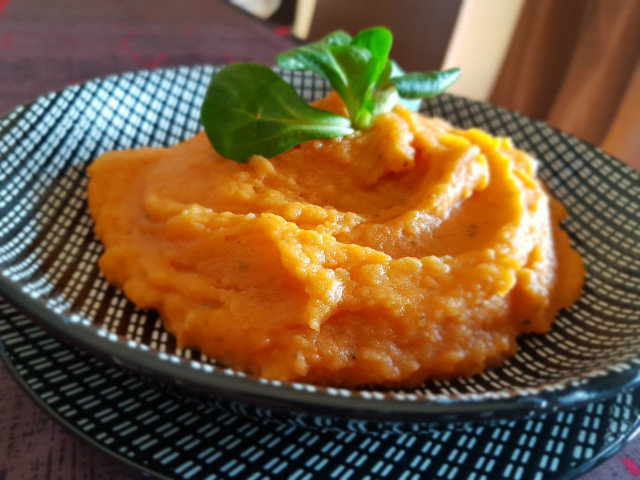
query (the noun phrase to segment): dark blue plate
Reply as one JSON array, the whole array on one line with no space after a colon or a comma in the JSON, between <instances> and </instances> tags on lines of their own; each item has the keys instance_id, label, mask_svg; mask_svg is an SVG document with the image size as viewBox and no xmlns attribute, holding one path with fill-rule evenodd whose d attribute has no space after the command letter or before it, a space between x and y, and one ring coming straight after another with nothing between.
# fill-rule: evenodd
<instances>
[{"instance_id":1,"label":"dark blue plate","mask_svg":"<svg viewBox=\"0 0 640 480\"><path fill-rule=\"evenodd\" d=\"M284 420L273 420L272 412L238 403L205 399L186 390L149 379L95 358L61 342L0 300L0 347L4 345L3 357L6 364L32 398L48 413L82 439L110 455L146 473L163 478L196 480L222 478L254 479L275 478L304 479L323 478L464 479L468 480L511 479L573 479L618 451L624 443L640 431L640 390L621 392L611 399L568 411L542 415L537 418L458 426L443 426L419 433L364 433L354 424L338 429L299 423L294 415Z\"/></svg>"}]
</instances>

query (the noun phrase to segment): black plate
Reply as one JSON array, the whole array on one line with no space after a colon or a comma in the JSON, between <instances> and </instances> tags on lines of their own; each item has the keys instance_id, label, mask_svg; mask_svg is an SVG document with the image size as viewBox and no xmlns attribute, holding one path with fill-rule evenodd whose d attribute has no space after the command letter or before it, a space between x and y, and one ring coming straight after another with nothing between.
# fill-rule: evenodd
<instances>
[{"instance_id":1,"label":"black plate","mask_svg":"<svg viewBox=\"0 0 640 480\"><path fill-rule=\"evenodd\" d=\"M386 422L416 422L426 429L430 423L526 416L608 397L640 381L640 176L632 169L592 147L541 123L484 103L443 95L425 103L424 112L446 118L457 126L483 128L496 135L510 136L518 146L540 158L540 175L554 195L568 208L570 215L564 224L587 267L587 279L581 299L568 310L561 312L549 334L521 338L519 352L500 367L468 379L429 383L415 390L339 389L256 379L216 364L193 350L178 350L172 337L164 331L156 313L139 310L101 276L96 264L102 248L92 233L92 222L86 206L86 165L103 151L147 145L172 145L199 131L199 106L213 68L209 67L180 68L111 76L48 95L12 112L0 122L0 293L65 339L133 368L208 392L280 409ZM284 74L308 100L327 93L327 85L315 75L296 73Z\"/></svg>"},{"instance_id":2,"label":"black plate","mask_svg":"<svg viewBox=\"0 0 640 480\"><path fill-rule=\"evenodd\" d=\"M57 340L32 321L0 301L0 351L6 364L24 388L42 408L83 440L112 456L146 473L163 478L198 480L220 478L260 479L271 478L309 479L316 478L387 478L414 480L426 478L490 480L497 478L546 480L575 478L615 453L640 430L640 390L621 392L611 399L569 411L543 415L533 419L497 421L490 425L443 426L419 433L363 433L358 423L341 430L314 425L300 425L293 416L284 421L273 420L270 410L259 410L232 402L218 402L200 398L182 389L154 381L97 359Z\"/></svg>"}]
</instances>

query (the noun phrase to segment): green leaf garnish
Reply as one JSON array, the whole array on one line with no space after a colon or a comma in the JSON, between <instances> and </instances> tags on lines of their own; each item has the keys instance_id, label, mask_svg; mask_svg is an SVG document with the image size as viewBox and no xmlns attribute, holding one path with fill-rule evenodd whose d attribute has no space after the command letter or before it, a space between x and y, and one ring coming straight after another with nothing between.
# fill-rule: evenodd
<instances>
[{"instance_id":1,"label":"green leaf garnish","mask_svg":"<svg viewBox=\"0 0 640 480\"><path fill-rule=\"evenodd\" d=\"M421 98L429 98L441 93L455 82L461 73L460 69L407 74L394 62L388 58L392 43L392 33L384 27L375 27L361 31L354 37L343 31L333 32L317 42L279 54L276 58L276 65L285 70L313 71L325 77L344 102L349 118L311 107L297 93L294 88L267 67L255 64L235 64L227 66L213 76L202 106L201 117L207 136L218 153L233 160L246 162L251 155L258 154L270 158L306 140L344 136L353 133L353 129L369 129L376 117L392 110L398 103L416 111Z\"/></svg>"},{"instance_id":2,"label":"green leaf garnish","mask_svg":"<svg viewBox=\"0 0 640 480\"><path fill-rule=\"evenodd\" d=\"M308 105L299 95L294 88L269 68L262 65L250 63L237 63L226 67L213 76L204 99L201 111L201 117L207 136L218 153L227 158L245 163L251 155L259 154L269 158L285 151L306 140L337 137L351 134L353 131L347 118Z\"/></svg>"},{"instance_id":3,"label":"green leaf garnish","mask_svg":"<svg viewBox=\"0 0 640 480\"><path fill-rule=\"evenodd\" d=\"M460 68L453 68L445 71L436 71L421 73L412 73L390 79L390 82L394 84L402 97L410 99L427 98L431 98L442 93L457 81L462 72Z\"/></svg>"},{"instance_id":4,"label":"green leaf garnish","mask_svg":"<svg viewBox=\"0 0 640 480\"><path fill-rule=\"evenodd\" d=\"M364 107L371 97L376 84L388 61L388 57L392 42L391 32L383 26L362 31L347 43L348 35L343 32L335 32L314 43L279 54L276 58L276 65L284 69L313 71L325 77L344 102L355 129L368 128L373 113ZM368 118L369 122L363 124L363 118Z\"/></svg>"}]
</instances>

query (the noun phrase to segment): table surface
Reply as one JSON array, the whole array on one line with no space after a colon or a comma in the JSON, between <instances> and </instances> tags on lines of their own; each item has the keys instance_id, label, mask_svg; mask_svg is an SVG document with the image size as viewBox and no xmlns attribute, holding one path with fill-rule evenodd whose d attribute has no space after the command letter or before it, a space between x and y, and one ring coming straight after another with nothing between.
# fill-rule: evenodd
<instances>
[{"instance_id":1,"label":"table surface","mask_svg":"<svg viewBox=\"0 0 640 480\"><path fill-rule=\"evenodd\" d=\"M119 72L179 65L222 64L234 61L253 61L272 64L276 53L296 44L286 28L259 21L221 0L184 0L177 2L154 0L59 0L55 2L43 2L39 0L0 0L0 115L47 92L92 78ZM83 443L42 412L13 379L4 365L0 365L0 480L40 478L55 479L138 479L139 473ZM582 477L581 480L611 479L632 479L640 476L640 439L636 439L614 457Z\"/></svg>"}]
</instances>

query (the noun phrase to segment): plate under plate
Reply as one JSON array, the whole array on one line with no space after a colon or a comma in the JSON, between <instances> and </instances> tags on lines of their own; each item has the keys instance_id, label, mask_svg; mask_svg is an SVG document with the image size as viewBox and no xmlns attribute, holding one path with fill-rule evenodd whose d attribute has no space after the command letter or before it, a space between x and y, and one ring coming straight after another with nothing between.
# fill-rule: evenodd
<instances>
[{"instance_id":1,"label":"plate under plate","mask_svg":"<svg viewBox=\"0 0 640 480\"><path fill-rule=\"evenodd\" d=\"M253 479L274 478L310 479L315 478L459 478L482 480L497 478L524 479L567 479L574 478L613 454L640 429L640 390L619 393L614 398L572 410L519 421L500 421L492 425L443 426L420 434L364 433L356 428L341 430L297 424L293 417L287 421L270 420L266 410L261 417L242 404L217 402L193 396L189 391L152 381L89 355L65 344L0 300L0 341L4 348L4 361L35 401L66 427L101 450L145 472L164 478L194 479L233 478Z\"/></svg>"}]
</instances>

